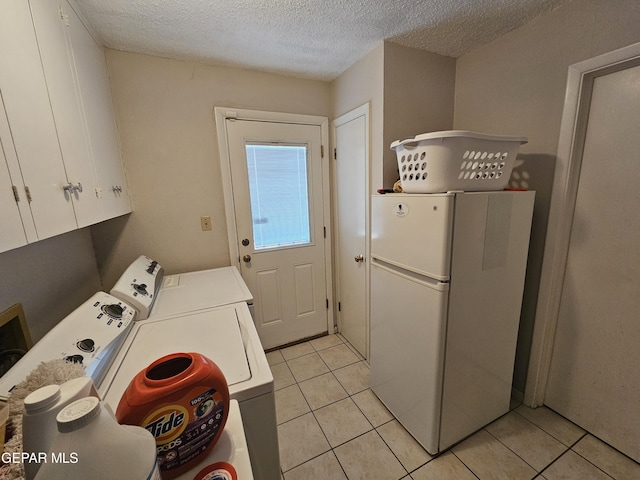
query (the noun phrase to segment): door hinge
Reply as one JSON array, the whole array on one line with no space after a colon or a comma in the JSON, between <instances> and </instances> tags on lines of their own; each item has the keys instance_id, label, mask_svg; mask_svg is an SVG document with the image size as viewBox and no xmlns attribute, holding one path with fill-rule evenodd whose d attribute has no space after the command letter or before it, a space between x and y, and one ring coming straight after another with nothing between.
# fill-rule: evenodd
<instances>
[{"instance_id":1,"label":"door hinge","mask_svg":"<svg viewBox=\"0 0 640 480\"><path fill-rule=\"evenodd\" d=\"M30 204L32 201L32 196L30 190L31 189L27 186L24 186L27 200Z\"/></svg>"},{"instance_id":2,"label":"door hinge","mask_svg":"<svg viewBox=\"0 0 640 480\"><path fill-rule=\"evenodd\" d=\"M341 302L338 302L338 310L340 313L341 309Z\"/></svg>"},{"instance_id":3,"label":"door hinge","mask_svg":"<svg viewBox=\"0 0 640 480\"><path fill-rule=\"evenodd\" d=\"M20 200L18 189L15 185L12 185L12 187L14 198L16 202L19 202Z\"/></svg>"},{"instance_id":4,"label":"door hinge","mask_svg":"<svg viewBox=\"0 0 640 480\"><path fill-rule=\"evenodd\" d=\"M326 302L326 309L329 309L329 301L327 297Z\"/></svg>"},{"instance_id":5,"label":"door hinge","mask_svg":"<svg viewBox=\"0 0 640 480\"><path fill-rule=\"evenodd\" d=\"M321 158L324 158L324 145L321 145Z\"/></svg>"},{"instance_id":6,"label":"door hinge","mask_svg":"<svg viewBox=\"0 0 640 480\"><path fill-rule=\"evenodd\" d=\"M334 156L334 160L337 160L337 150L335 147L333 150Z\"/></svg>"},{"instance_id":7,"label":"door hinge","mask_svg":"<svg viewBox=\"0 0 640 480\"><path fill-rule=\"evenodd\" d=\"M323 233L325 239L326 237L326 226L323 227Z\"/></svg>"}]
</instances>

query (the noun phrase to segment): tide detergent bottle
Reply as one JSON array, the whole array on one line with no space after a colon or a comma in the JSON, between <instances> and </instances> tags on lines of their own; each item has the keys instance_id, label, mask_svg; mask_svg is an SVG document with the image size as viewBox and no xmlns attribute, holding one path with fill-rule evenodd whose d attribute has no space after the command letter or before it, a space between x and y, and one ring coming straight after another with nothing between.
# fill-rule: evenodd
<instances>
[{"instance_id":1,"label":"tide detergent bottle","mask_svg":"<svg viewBox=\"0 0 640 480\"><path fill-rule=\"evenodd\" d=\"M116 416L118 423L145 427L155 438L158 464L164 480L172 478L185 472L204 459L220 438L228 416L229 400L228 384L221 370L212 360L198 353L174 353L158 359L134 377L125 391L117 407Z\"/></svg>"}]
</instances>

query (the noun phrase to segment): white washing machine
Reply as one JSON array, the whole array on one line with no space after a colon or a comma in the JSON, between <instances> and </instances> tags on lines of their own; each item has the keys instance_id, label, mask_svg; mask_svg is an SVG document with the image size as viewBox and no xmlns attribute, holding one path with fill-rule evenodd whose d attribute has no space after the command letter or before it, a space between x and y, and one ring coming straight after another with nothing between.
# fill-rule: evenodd
<instances>
[{"instance_id":1,"label":"white washing machine","mask_svg":"<svg viewBox=\"0 0 640 480\"><path fill-rule=\"evenodd\" d=\"M56 325L13 366L0 379L0 400L6 401L14 387L25 379L28 374L42 362L58 359L65 359L83 364L86 368L86 375L91 377L96 385L100 385L120 347L127 338L133 326L137 313L129 304L104 292L97 292Z\"/></svg>"},{"instance_id":2,"label":"white washing machine","mask_svg":"<svg viewBox=\"0 0 640 480\"><path fill-rule=\"evenodd\" d=\"M245 349L242 335L225 335L227 331L238 332L240 324L253 325L246 303L237 303L231 306L205 310L186 320L168 317L163 321L148 320L140 322L134 321L138 312L132 305L105 292L97 292L60 322L38 342L0 380L0 400L7 400L12 389L26 378L28 374L42 362L57 359L66 359L82 363L98 388L100 396L116 410L122 392L134 375L164 354L143 340L149 331L152 339L165 332L170 336L157 343L171 347L171 353L177 351L198 351L214 359L234 384L229 389L236 394L230 406L227 422L219 441L209 454L190 470L179 476L178 480L191 480L205 467L218 462L226 462L234 467L240 479L270 478L254 476L239 402L251 404L254 399L251 395L273 397L273 379L269 371L265 376L247 374L247 367L258 363L252 349ZM237 383L250 381L249 377L254 377L253 389L240 392ZM214 334L225 348L213 353L211 346L216 343L210 339ZM190 327L200 330L198 335L185 335ZM268 403L257 399L258 409ZM251 364L246 362L249 357L254 358ZM192 342L196 338L204 341Z\"/></svg>"},{"instance_id":3,"label":"white washing machine","mask_svg":"<svg viewBox=\"0 0 640 480\"><path fill-rule=\"evenodd\" d=\"M98 392L115 407L133 376L157 359L167 354L183 351L200 353L210 358L220 367L228 382L231 398L238 401L255 478L269 480L280 478L280 471L273 377L249 310L252 295L235 267L226 267L166 276L158 263L142 255L132 263L111 290L111 294L135 306L145 319L136 321Z\"/></svg>"}]
</instances>

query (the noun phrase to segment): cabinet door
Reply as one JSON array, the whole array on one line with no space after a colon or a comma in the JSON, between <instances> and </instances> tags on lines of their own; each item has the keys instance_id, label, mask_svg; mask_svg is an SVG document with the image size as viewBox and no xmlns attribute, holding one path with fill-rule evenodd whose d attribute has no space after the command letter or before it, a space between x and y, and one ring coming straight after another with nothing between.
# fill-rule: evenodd
<instances>
[{"instance_id":1,"label":"cabinet door","mask_svg":"<svg viewBox=\"0 0 640 480\"><path fill-rule=\"evenodd\" d=\"M13 195L12 184L7 165L2 150L0 150L0 222L2 225L2 230L0 236L0 252L2 252L25 245L27 242L18 207ZM3 144L0 146L4 148Z\"/></svg>"},{"instance_id":2,"label":"cabinet door","mask_svg":"<svg viewBox=\"0 0 640 480\"><path fill-rule=\"evenodd\" d=\"M76 229L76 221L70 197L63 189L67 181L50 104L28 3L24 0L3 0L0 21L0 87L3 95L7 117L20 167L23 183L29 189L31 196L30 208L36 228L38 240Z\"/></svg>"},{"instance_id":3,"label":"cabinet door","mask_svg":"<svg viewBox=\"0 0 640 480\"><path fill-rule=\"evenodd\" d=\"M121 158L108 77L104 49L96 43L75 12L67 2L62 2L69 31L69 36L83 104L94 162L99 193L102 202L103 220L131 212L124 170Z\"/></svg>"},{"instance_id":4,"label":"cabinet door","mask_svg":"<svg viewBox=\"0 0 640 480\"><path fill-rule=\"evenodd\" d=\"M0 93L0 223L2 227L0 235L0 252L6 251L27 244L27 238L25 230L23 226L17 199L14 194L14 184L12 181L8 166L6 152L15 157L15 153L13 150L13 144L7 124L1 92ZM16 195L19 190L16 187Z\"/></svg>"},{"instance_id":5,"label":"cabinet door","mask_svg":"<svg viewBox=\"0 0 640 480\"><path fill-rule=\"evenodd\" d=\"M57 0L30 0L31 10L43 67L67 178L74 188L71 195L78 227L82 227L101 221L100 204L95 192L96 184L85 121L83 117L82 104L76 84L73 59L68 46L66 20Z\"/></svg>"}]
</instances>

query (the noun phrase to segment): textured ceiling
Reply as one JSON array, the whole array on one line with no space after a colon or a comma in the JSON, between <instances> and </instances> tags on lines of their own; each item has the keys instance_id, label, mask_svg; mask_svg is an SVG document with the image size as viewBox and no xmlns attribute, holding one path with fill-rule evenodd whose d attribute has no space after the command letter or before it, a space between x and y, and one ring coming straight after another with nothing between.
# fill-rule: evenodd
<instances>
[{"instance_id":1,"label":"textured ceiling","mask_svg":"<svg viewBox=\"0 0 640 480\"><path fill-rule=\"evenodd\" d=\"M74 0L100 37L105 46L116 49L177 59L189 59L207 63L237 66L328 81L333 80L383 40L453 57L457 57L510 31L569 0Z\"/></svg>"}]
</instances>

